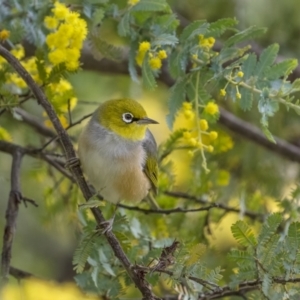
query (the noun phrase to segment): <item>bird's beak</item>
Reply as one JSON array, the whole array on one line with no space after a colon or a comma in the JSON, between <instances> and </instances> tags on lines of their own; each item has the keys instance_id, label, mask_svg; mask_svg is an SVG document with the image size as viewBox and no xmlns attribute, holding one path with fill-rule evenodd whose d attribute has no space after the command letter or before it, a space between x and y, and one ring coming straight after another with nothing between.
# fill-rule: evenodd
<instances>
[{"instance_id":1,"label":"bird's beak","mask_svg":"<svg viewBox=\"0 0 300 300\"><path fill-rule=\"evenodd\" d=\"M158 122L154 120L147 117L143 117L145 118L140 119L135 123L139 124L159 124Z\"/></svg>"}]
</instances>

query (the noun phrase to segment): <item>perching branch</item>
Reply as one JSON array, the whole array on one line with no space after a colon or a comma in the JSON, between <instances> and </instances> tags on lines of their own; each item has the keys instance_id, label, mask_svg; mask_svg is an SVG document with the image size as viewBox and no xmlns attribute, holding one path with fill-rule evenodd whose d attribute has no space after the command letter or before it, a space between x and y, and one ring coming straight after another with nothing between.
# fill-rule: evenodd
<instances>
[{"instance_id":1,"label":"perching branch","mask_svg":"<svg viewBox=\"0 0 300 300\"><path fill-rule=\"evenodd\" d=\"M39 103L43 106L56 131L63 146L67 161L71 161L76 159L76 154L69 136L66 131L62 126L51 104L46 97L42 89L38 86L30 75L15 57L6 49L0 44L0 53L15 70L26 83ZM105 236L115 255L119 260L135 284L142 294L144 299L154 300L155 299L159 299L153 293L148 282L138 274L132 270L132 266L128 258L124 252L118 240L112 231L107 231ZM87 201L93 196L84 178L79 164L70 166L70 168L77 183L80 188L85 199ZM101 212L98 208L92 208L91 210L99 226L106 221Z\"/></svg>"},{"instance_id":2,"label":"perching branch","mask_svg":"<svg viewBox=\"0 0 300 300\"><path fill-rule=\"evenodd\" d=\"M3 244L1 260L1 283L7 281L9 273L10 267L11 256L13 240L15 235L17 218L19 209L19 205L22 199L21 193L20 182L20 170L23 153L21 148L16 148L13 154L12 160L11 175L11 189L9 195L8 203L5 215L6 221L3 238Z\"/></svg>"}]
</instances>

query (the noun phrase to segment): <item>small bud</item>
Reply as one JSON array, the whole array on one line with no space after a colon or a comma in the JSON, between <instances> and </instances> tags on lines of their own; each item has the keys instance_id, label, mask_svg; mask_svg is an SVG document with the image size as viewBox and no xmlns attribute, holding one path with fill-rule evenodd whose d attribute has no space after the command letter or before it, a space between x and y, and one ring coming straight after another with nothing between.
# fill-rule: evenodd
<instances>
[{"instance_id":1,"label":"small bud","mask_svg":"<svg viewBox=\"0 0 300 300\"><path fill-rule=\"evenodd\" d=\"M209 137L211 141L215 140L216 138L217 140L218 134L216 131L211 131L209 134Z\"/></svg>"},{"instance_id":2,"label":"small bud","mask_svg":"<svg viewBox=\"0 0 300 300\"><path fill-rule=\"evenodd\" d=\"M225 95L226 97L226 90L225 89L221 89L220 91L220 95L224 97Z\"/></svg>"},{"instance_id":3,"label":"small bud","mask_svg":"<svg viewBox=\"0 0 300 300\"><path fill-rule=\"evenodd\" d=\"M242 78L244 75L245 74L241 71L240 70L237 74L238 77Z\"/></svg>"},{"instance_id":4,"label":"small bud","mask_svg":"<svg viewBox=\"0 0 300 300\"><path fill-rule=\"evenodd\" d=\"M200 129L203 131L206 131L208 128L209 127L207 121L205 119L201 119L199 122Z\"/></svg>"}]
</instances>

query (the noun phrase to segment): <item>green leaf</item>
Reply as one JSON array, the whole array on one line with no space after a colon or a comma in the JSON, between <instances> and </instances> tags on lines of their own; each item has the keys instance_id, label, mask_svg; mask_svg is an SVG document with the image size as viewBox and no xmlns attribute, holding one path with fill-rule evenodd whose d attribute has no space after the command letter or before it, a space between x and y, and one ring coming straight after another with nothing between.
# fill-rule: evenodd
<instances>
[{"instance_id":1,"label":"green leaf","mask_svg":"<svg viewBox=\"0 0 300 300\"><path fill-rule=\"evenodd\" d=\"M207 275L206 280L210 281L208 282L218 283L223 277L224 276L220 274L222 271L221 267L219 266L209 272Z\"/></svg>"},{"instance_id":2,"label":"green leaf","mask_svg":"<svg viewBox=\"0 0 300 300\"><path fill-rule=\"evenodd\" d=\"M45 63L43 57L41 57L38 55L35 56L37 57L35 61L36 65L39 75L39 76L43 83L44 82L47 80L47 73L45 67Z\"/></svg>"},{"instance_id":3,"label":"green leaf","mask_svg":"<svg viewBox=\"0 0 300 300\"><path fill-rule=\"evenodd\" d=\"M300 78L298 78L294 80L292 84L290 93L292 93L300 91Z\"/></svg>"},{"instance_id":4,"label":"green leaf","mask_svg":"<svg viewBox=\"0 0 300 300\"><path fill-rule=\"evenodd\" d=\"M67 72L66 67L64 63L61 63L61 64L54 66L51 70L48 76L48 82L55 83L59 82L62 77L66 78L65 77L67 76Z\"/></svg>"},{"instance_id":5,"label":"green leaf","mask_svg":"<svg viewBox=\"0 0 300 300\"><path fill-rule=\"evenodd\" d=\"M171 32L175 30L179 25L180 23L175 14L166 14L164 15L155 17L155 24L159 26L158 30L159 32L159 34L165 32Z\"/></svg>"},{"instance_id":6,"label":"green leaf","mask_svg":"<svg viewBox=\"0 0 300 300\"><path fill-rule=\"evenodd\" d=\"M263 126L262 125L262 130L265 135L268 139L269 141L275 144L276 144L276 141L273 136L272 133L271 133L266 125L262 124Z\"/></svg>"},{"instance_id":7,"label":"green leaf","mask_svg":"<svg viewBox=\"0 0 300 300\"><path fill-rule=\"evenodd\" d=\"M169 100L169 113L167 117L167 124L171 130L176 116L176 114L181 107L183 103L186 99L186 93L185 89L186 85L186 80L182 79L178 79L171 89L171 92Z\"/></svg>"},{"instance_id":8,"label":"green leaf","mask_svg":"<svg viewBox=\"0 0 300 300\"><path fill-rule=\"evenodd\" d=\"M247 251L243 251L236 249L231 249L228 255L229 258L238 263L246 267L247 266L253 265L254 259L253 254L248 253Z\"/></svg>"},{"instance_id":9,"label":"green leaf","mask_svg":"<svg viewBox=\"0 0 300 300\"><path fill-rule=\"evenodd\" d=\"M105 12L103 8L97 8L92 15L92 26L94 27L100 25L105 15Z\"/></svg>"},{"instance_id":10,"label":"green leaf","mask_svg":"<svg viewBox=\"0 0 300 300\"><path fill-rule=\"evenodd\" d=\"M262 76L267 69L268 68L273 64L277 56L279 50L279 46L278 44L275 44L271 45L265 49L264 49L259 58L255 71L255 75L258 77Z\"/></svg>"},{"instance_id":11,"label":"green leaf","mask_svg":"<svg viewBox=\"0 0 300 300\"><path fill-rule=\"evenodd\" d=\"M209 35L211 36L218 37L222 35L226 30L233 28L238 22L236 19L228 18L223 18L225 19L220 19L215 22L211 23L209 26Z\"/></svg>"},{"instance_id":12,"label":"green leaf","mask_svg":"<svg viewBox=\"0 0 300 300\"><path fill-rule=\"evenodd\" d=\"M244 74L244 80L246 80L250 78L250 77L254 75L254 71L256 67L257 58L255 54L254 53L250 53L245 61L242 66L242 70Z\"/></svg>"},{"instance_id":13,"label":"green leaf","mask_svg":"<svg viewBox=\"0 0 300 300\"><path fill-rule=\"evenodd\" d=\"M148 89L150 89L150 90L155 88L157 84L152 70L149 64L149 61L146 57L143 61L142 68L142 81L144 86Z\"/></svg>"},{"instance_id":14,"label":"green leaf","mask_svg":"<svg viewBox=\"0 0 300 300\"><path fill-rule=\"evenodd\" d=\"M178 40L176 36L172 34L163 33L155 38L154 41L150 44L153 46L160 46L169 45L173 46L178 43Z\"/></svg>"},{"instance_id":15,"label":"green leaf","mask_svg":"<svg viewBox=\"0 0 300 300\"><path fill-rule=\"evenodd\" d=\"M101 39L98 35L94 34L93 33L90 37L90 41L91 49L93 56L97 59L101 59L104 57L103 56L114 61L120 61L122 58L122 49L113 45L109 44L105 41Z\"/></svg>"},{"instance_id":16,"label":"green leaf","mask_svg":"<svg viewBox=\"0 0 300 300\"><path fill-rule=\"evenodd\" d=\"M298 251L299 251L300 247L300 222L293 222L289 227L288 234L288 238L287 240L290 247L290 250L294 249Z\"/></svg>"},{"instance_id":17,"label":"green leaf","mask_svg":"<svg viewBox=\"0 0 300 300\"><path fill-rule=\"evenodd\" d=\"M183 43L192 38L196 35L203 34L205 34L207 31L209 27L209 24L204 20L197 20L199 21L194 21L194 22L185 27L180 36L180 42Z\"/></svg>"},{"instance_id":18,"label":"green leaf","mask_svg":"<svg viewBox=\"0 0 300 300\"><path fill-rule=\"evenodd\" d=\"M186 67L188 62L187 53L176 49L171 54L168 61L168 68L170 73L173 78L177 78L183 75L185 72Z\"/></svg>"},{"instance_id":19,"label":"green leaf","mask_svg":"<svg viewBox=\"0 0 300 300\"><path fill-rule=\"evenodd\" d=\"M240 43L257 37L260 36L266 32L266 29L264 28L259 28L255 26L253 26L248 28L243 31L239 32L231 37L224 43L224 47L230 47L238 43Z\"/></svg>"},{"instance_id":20,"label":"green leaf","mask_svg":"<svg viewBox=\"0 0 300 300\"><path fill-rule=\"evenodd\" d=\"M164 0L142 0L139 2L130 9L133 11L163 11L167 9L169 7L166 1Z\"/></svg>"},{"instance_id":21,"label":"green leaf","mask_svg":"<svg viewBox=\"0 0 300 300\"><path fill-rule=\"evenodd\" d=\"M246 223L240 220L231 226L231 231L233 235L237 242L243 246L250 246L255 247L257 243L256 239L253 232L252 231Z\"/></svg>"},{"instance_id":22,"label":"green leaf","mask_svg":"<svg viewBox=\"0 0 300 300\"><path fill-rule=\"evenodd\" d=\"M264 116L269 117L273 116L278 110L279 109L279 105L277 101L263 98L264 97L260 97L258 104L258 109L260 113Z\"/></svg>"},{"instance_id":23,"label":"green leaf","mask_svg":"<svg viewBox=\"0 0 300 300\"><path fill-rule=\"evenodd\" d=\"M84 269L87 260L93 249L94 242L94 238L98 235L94 232L90 233L91 232L87 233L83 233L82 239L77 248L74 255L73 260L73 264L75 265L74 270L78 273L82 273Z\"/></svg>"},{"instance_id":24,"label":"green leaf","mask_svg":"<svg viewBox=\"0 0 300 300\"><path fill-rule=\"evenodd\" d=\"M285 77L287 76L297 67L298 63L297 59L287 59L283 61L276 64L275 64L267 69L264 74L266 78L270 80L274 80L279 78L283 76Z\"/></svg>"},{"instance_id":25,"label":"green leaf","mask_svg":"<svg viewBox=\"0 0 300 300\"><path fill-rule=\"evenodd\" d=\"M269 290L272 284L272 280L269 274L265 273L264 273L262 281L262 291L265 296L268 296L269 294Z\"/></svg>"},{"instance_id":26,"label":"green leaf","mask_svg":"<svg viewBox=\"0 0 300 300\"><path fill-rule=\"evenodd\" d=\"M249 47L247 46L243 48L223 48L215 59L216 62L221 65L229 61L237 58L242 56L247 51Z\"/></svg>"},{"instance_id":27,"label":"green leaf","mask_svg":"<svg viewBox=\"0 0 300 300\"><path fill-rule=\"evenodd\" d=\"M139 78L136 68L136 64L135 60L137 48L137 45L133 45L135 44L133 43L130 48L129 50L128 61L128 69L130 76L133 81L138 82L140 81Z\"/></svg>"},{"instance_id":28,"label":"green leaf","mask_svg":"<svg viewBox=\"0 0 300 300\"><path fill-rule=\"evenodd\" d=\"M260 246L264 246L276 232L282 221L282 217L281 213L277 212L279 213L275 213L269 216L266 221L263 225L260 233L258 237L258 242Z\"/></svg>"},{"instance_id":29,"label":"green leaf","mask_svg":"<svg viewBox=\"0 0 300 300\"><path fill-rule=\"evenodd\" d=\"M84 209L97 207L101 206L105 206L105 205L104 201L102 201L94 199L95 200L89 200L88 202L81 204L77 205L79 206L79 209Z\"/></svg>"},{"instance_id":30,"label":"green leaf","mask_svg":"<svg viewBox=\"0 0 300 300\"><path fill-rule=\"evenodd\" d=\"M248 89L244 88L240 88L241 98L239 102L241 109L245 111L250 110L252 108L253 98L253 92Z\"/></svg>"},{"instance_id":31,"label":"green leaf","mask_svg":"<svg viewBox=\"0 0 300 300\"><path fill-rule=\"evenodd\" d=\"M118 27L118 32L120 36L126 36L130 34L130 22L131 16L130 12L127 11L123 16L119 22Z\"/></svg>"}]
</instances>

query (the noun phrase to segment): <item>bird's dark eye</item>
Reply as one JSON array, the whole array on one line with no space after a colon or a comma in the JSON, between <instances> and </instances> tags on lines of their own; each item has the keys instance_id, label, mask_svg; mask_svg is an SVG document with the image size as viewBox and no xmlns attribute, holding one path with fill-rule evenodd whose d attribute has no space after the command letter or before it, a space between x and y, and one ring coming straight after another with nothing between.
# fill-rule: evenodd
<instances>
[{"instance_id":1,"label":"bird's dark eye","mask_svg":"<svg viewBox=\"0 0 300 300\"><path fill-rule=\"evenodd\" d=\"M130 113L124 113L122 116L123 121L126 123L130 123L132 122L134 118L132 114Z\"/></svg>"}]
</instances>

